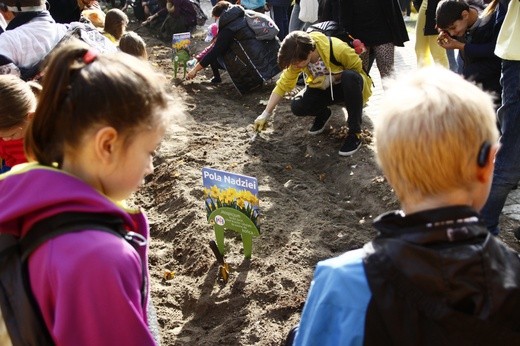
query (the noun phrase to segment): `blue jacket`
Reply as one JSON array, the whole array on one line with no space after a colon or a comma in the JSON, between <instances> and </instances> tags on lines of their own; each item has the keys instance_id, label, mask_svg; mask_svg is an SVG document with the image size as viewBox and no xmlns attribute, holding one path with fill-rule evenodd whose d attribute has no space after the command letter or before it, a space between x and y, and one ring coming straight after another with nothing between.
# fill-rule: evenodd
<instances>
[{"instance_id":1,"label":"blue jacket","mask_svg":"<svg viewBox=\"0 0 520 346\"><path fill-rule=\"evenodd\" d=\"M336 345L363 345L365 318L368 305L371 295L363 265L363 259L366 252L362 249L357 249L346 253L338 257L319 262L317 266L304 308L294 345Z\"/></svg>"},{"instance_id":2,"label":"blue jacket","mask_svg":"<svg viewBox=\"0 0 520 346\"><path fill-rule=\"evenodd\" d=\"M266 2L265 0L244 0L240 2L240 5L246 9L250 9L252 10L265 6Z\"/></svg>"}]
</instances>

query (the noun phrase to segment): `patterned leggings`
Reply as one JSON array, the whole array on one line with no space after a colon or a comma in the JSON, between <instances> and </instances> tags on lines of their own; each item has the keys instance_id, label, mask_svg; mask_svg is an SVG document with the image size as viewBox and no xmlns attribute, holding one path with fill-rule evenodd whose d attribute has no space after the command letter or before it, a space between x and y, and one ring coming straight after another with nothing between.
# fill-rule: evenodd
<instances>
[{"instance_id":1,"label":"patterned leggings","mask_svg":"<svg viewBox=\"0 0 520 346\"><path fill-rule=\"evenodd\" d=\"M381 78L389 77L392 73L394 68L394 57L395 47L393 43L388 43L380 45L367 47L367 50L360 56L362 61L363 67L369 73L375 59L378 68L380 72Z\"/></svg>"}]
</instances>

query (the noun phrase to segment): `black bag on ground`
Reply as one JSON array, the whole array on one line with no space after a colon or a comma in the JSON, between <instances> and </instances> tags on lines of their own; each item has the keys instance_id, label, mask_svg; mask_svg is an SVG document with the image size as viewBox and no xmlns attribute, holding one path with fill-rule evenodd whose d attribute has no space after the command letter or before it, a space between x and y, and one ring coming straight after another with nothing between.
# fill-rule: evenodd
<instances>
[{"instance_id":1,"label":"black bag on ground","mask_svg":"<svg viewBox=\"0 0 520 346\"><path fill-rule=\"evenodd\" d=\"M40 245L50 239L66 233L81 231L89 229L108 232L120 237L125 237L126 231L124 227L123 220L119 217L107 214L81 213L61 213L36 223L29 231L26 236L20 239L8 234L0 234L0 329L7 330L13 346L41 346L54 345L52 338L45 325L42 315L31 290L28 272L27 258Z\"/></svg>"}]
</instances>

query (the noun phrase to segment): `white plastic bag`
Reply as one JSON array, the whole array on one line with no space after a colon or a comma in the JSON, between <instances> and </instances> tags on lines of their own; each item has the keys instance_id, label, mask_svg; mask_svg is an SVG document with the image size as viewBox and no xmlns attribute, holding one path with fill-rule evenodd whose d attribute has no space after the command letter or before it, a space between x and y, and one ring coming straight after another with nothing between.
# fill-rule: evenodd
<instances>
[{"instance_id":1,"label":"white plastic bag","mask_svg":"<svg viewBox=\"0 0 520 346\"><path fill-rule=\"evenodd\" d=\"M303 22L312 23L316 22L318 19L318 9L319 5L318 0L301 0L300 3L300 10L298 18Z\"/></svg>"}]
</instances>

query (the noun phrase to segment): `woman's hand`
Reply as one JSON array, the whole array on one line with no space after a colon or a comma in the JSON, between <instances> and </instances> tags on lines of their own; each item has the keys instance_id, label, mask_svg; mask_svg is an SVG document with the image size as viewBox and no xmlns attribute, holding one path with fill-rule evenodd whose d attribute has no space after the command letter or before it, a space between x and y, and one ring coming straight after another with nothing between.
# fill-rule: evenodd
<instances>
[{"instance_id":1,"label":"woman's hand","mask_svg":"<svg viewBox=\"0 0 520 346\"><path fill-rule=\"evenodd\" d=\"M197 72L195 68L192 69L187 73L186 78L188 80L194 79L197 74Z\"/></svg>"}]
</instances>

